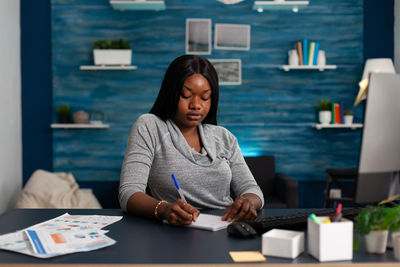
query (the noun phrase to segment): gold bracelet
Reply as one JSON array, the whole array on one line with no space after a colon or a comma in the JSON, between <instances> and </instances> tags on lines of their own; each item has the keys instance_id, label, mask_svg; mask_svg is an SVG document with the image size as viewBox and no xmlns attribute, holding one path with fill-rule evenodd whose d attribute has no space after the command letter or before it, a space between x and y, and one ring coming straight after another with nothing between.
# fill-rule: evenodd
<instances>
[{"instance_id":1,"label":"gold bracelet","mask_svg":"<svg viewBox=\"0 0 400 267\"><path fill-rule=\"evenodd\" d=\"M159 206L163 203L167 203L167 201L163 200L162 200L158 202L156 206L154 211L154 215L157 219L161 220L161 218L159 216L158 210Z\"/></svg>"}]
</instances>

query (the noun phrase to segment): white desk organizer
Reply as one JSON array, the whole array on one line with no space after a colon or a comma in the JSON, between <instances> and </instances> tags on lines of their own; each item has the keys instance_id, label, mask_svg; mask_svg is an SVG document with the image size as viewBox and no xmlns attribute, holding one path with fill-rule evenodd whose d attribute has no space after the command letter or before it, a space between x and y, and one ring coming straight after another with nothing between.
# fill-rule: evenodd
<instances>
[{"instance_id":1,"label":"white desk organizer","mask_svg":"<svg viewBox=\"0 0 400 267\"><path fill-rule=\"evenodd\" d=\"M329 219L329 217L316 217L320 224L315 223L311 218L308 218L307 224L308 234L308 253L320 261L326 261L353 260L353 222L342 218L340 222L322 223L323 220Z\"/></svg>"},{"instance_id":2,"label":"white desk organizer","mask_svg":"<svg viewBox=\"0 0 400 267\"><path fill-rule=\"evenodd\" d=\"M262 235L262 254L264 255L278 257L289 258L293 259L295 258L304 251L304 233L300 232L285 230L276 229L272 229Z\"/></svg>"}]
</instances>

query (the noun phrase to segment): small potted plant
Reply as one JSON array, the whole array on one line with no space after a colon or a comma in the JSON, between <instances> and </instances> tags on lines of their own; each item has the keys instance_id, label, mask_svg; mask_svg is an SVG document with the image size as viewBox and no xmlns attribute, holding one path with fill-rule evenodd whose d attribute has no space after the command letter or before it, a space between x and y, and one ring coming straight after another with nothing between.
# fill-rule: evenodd
<instances>
[{"instance_id":1,"label":"small potted plant","mask_svg":"<svg viewBox=\"0 0 400 267\"><path fill-rule=\"evenodd\" d=\"M94 65L131 65L132 59L132 52L130 44L126 40L122 39L112 41L110 40L99 40L94 42L93 45Z\"/></svg>"},{"instance_id":2,"label":"small potted plant","mask_svg":"<svg viewBox=\"0 0 400 267\"><path fill-rule=\"evenodd\" d=\"M62 105L57 106L56 110L58 118L59 123L69 123L70 121L70 114L71 110L70 106L66 104L62 104Z\"/></svg>"},{"instance_id":3,"label":"small potted plant","mask_svg":"<svg viewBox=\"0 0 400 267\"><path fill-rule=\"evenodd\" d=\"M360 234L361 235L365 236L366 246L367 252L381 254L385 253L387 244L388 233L395 231L400 228L400 206L395 207L375 206L366 206L361 212L355 219L355 228L356 236L354 240L354 248L358 250Z\"/></svg>"},{"instance_id":4,"label":"small potted plant","mask_svg":"<svg viewBox=\"0 0 400 267\"><path fill-rule=\"evenodd\" d=\"M329 124L332 118L332 105L331 101L323 99L319 101L316 107L319 112L319 122L322 124Z\"/></svg>"},{"instance_id":5,"label":"small potted plant","mask_svg":"<svg viewBox=\"0 0 400 267\"><path fill-rule=\"evenodd\" d=\"M354 115L354 111L352 110L344 110L343 114L344 116L344 124L349 125L351 125L353 122Z\"/></svg>"}]
</instances>

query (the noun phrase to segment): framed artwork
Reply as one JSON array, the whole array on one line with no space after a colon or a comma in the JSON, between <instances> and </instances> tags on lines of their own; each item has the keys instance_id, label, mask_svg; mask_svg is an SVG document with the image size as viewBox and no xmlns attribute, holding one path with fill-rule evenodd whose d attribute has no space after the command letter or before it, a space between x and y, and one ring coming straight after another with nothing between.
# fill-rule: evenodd
<instances>
[{"instance_id":1,"label":"framed artwork","mask_svg":"<svg viewBox=\"0 0 400 267\"><path fill-rule=\"evenodd\" d=\"M211 54L211 19L186 19L186 45L185 43L186 50L186 54Z\"/></svg>"},{"instance_id":2,"label":"framed artwork","mask_svg":"<svg viewBox=\"0 0 400 267\"><path fill-rule=\"evenodd\" d=\"M218 74L219 81L219 85L239 85L242 83L241 70L241 60L239 59L210 59L209 61L212 63Z\"/></svg>"},{"instance_id":3,"label":"framed artwork","mask_svg":"<svg viewBox=\"0 0 400 267\"><path fill-rule=\"evenodd\" d=\"M214 41L214 49L238 50L250 50L250 25L236 24L215 24Z\"/></svg>"}]
</instances>

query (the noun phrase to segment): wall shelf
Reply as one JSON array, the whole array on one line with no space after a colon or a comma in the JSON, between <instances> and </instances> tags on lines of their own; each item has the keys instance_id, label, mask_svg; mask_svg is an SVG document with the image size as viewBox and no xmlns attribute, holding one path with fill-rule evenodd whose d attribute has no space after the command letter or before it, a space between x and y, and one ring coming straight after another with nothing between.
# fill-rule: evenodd
<instances>
[{"instance_id":1,"label":"wall shelf","mask_svg":"<svg viewBox=\"0 0 400 267\"><path fill-rule=\"evenodd\" d=\"M66 128L83 129L104 129L109 128L109 124L86 124L68 123L54 123L50 125L52 129L53 128Z\"/></svg>"},{"instance_id":2,"label":"wall shelf","mask_svg":"<svg viewBox=\"0 0 400 267\"><path fill-rule=\"evenodd\" d=\"M136 70L137 68L137 66L131 65L127 65L121 66L115 65L82 65L81 67L80 65L80 70Z\"/></svg>"},{"instance_id":3,"label":"wall shelf","mask_svg":"<svg viewBox=\"0 0 400 267\"><path fill-rule=\"evenodd\" d=\"M283 69L284 71L297 70L316 70L323 71L326 69L335 69L338 67L335 65L325 65L321 66L315 65L301 65L295 66L287 65L284 65L280 66L280 69Z\"/></svg>"},{"instance_id":4,"label":"wall shelf","mask_svg":"<svg viewBox=\"0 0 400 267\"><path fill-rule=\"evenodd\" d=\"M153 10L157 11L166 9L165 1L163 0L114 0L110 0L109 2L113 9L122 10Z\"/></svg>"},{"instance_id":5,"label":"wall shelf","mask_svg":"<svg viewBox=\"0 0 400 267\"><path fill-rule=\"evenodd\" d=\"M298 12L298 10L305 7L309 5L309 1L287 1L282 0L278 1L255 1L252 8L253 10L257 10L258 12L262 12L265 10L291 10L294 12Z\"/></svg>"},{"instance_id":6,"label":"wall shelf","mask_svg":"<svg viewBox=\"0 0 400 267\"><path fill-rule=\"evenodd\" d=\"M313 127L314 127L318 130L320 130L324 128L346 128L354 130L358 128L362 128L363 126L363 124L360 124L354 123L349 125L343 124L314 124Z\"/></svg>"}]
</instances>

